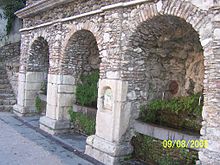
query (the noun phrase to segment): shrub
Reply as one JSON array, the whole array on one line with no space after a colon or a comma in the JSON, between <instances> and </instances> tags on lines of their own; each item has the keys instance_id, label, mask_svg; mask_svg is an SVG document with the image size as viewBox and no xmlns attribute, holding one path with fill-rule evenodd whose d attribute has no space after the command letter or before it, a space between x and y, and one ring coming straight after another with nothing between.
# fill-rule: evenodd
<instances>
[{"instance_id":1,"label":"shrub","mask_svg":"<svg viewBox=\"0 0 220 165\"><path fill-rule=\"evenodd\" d=\"M186 165L190 165L195 164L196 160L198 160L198 151L187 149L179 148L175 147L170 149L163 148L162 142L163 141L152 137L140 134L137 134L136 136L132 138L131 144L132 144L134 148L133 157L135 159L141 160L146 162L146 164L170 165L182 165L182 164Z\"/></svg>"},{"instance_id":2,"label":"shrub","mask_svg":"<svg viewBox=\"0 0 220 165\"><path fill-rule=\"evenodd\" d=\"M173 98L169 100L154 100L150 102L146 105L141 106L140 111L141 111L140 116L140 120L144 122L149 122L163 124L168 124L168 126L172 125L176 127L183 127L199 131L201 126L200 119L201 121L202 105L198 105L200 94L184 97Z\"/></svg>"},{"instance_id":3,"label":"shrub","mask_svg":"<svg viewBox=\"0 0 220 165\"><path fill-rule=\"evenodd\" d=\"M84 114L79 112L75 112L71 109L70 108L69 113L71 122L74 124L74 127L83 133L85 133L87 135L93 135L95 132L95 126L96 122L95 119L92 118Z\"/></svg>"},{"instance_id":4,"label":"shrub","mask_svg":"<svg viewBox=\"0 0 220 165\"><path fill-rule=\"evenodd\" d=\"M47 79L45 82L44 80L41 84L41 88L40 89L43 93L41 94L47 95Z\"/></svg>"},{"instance_id":5,"label":"shrub","mask_svg":"<svg viewBox=\"0 0 220 165\"><path fill-rule=\"evenodd\" d=\"M42 105L41 107L42 103L42 102L39 96L38 95L35 99L35 105L37 113L41 113L42 111Z\"/></svg>"},{"instance_id":6,"label":"shrub","mask_svg":"<svg viewBox=\"0 0 220 165\"><path fill-rule=\"evenodd\" d=\"M80 83L77 84L76 93L76 101L79 105L84 106L91 106L96 107L97 102L98 94L97 84L99 79L99 72L100 71L96 70L87 75L82 75L80 79Z\"/></svg>"}]
</instances>

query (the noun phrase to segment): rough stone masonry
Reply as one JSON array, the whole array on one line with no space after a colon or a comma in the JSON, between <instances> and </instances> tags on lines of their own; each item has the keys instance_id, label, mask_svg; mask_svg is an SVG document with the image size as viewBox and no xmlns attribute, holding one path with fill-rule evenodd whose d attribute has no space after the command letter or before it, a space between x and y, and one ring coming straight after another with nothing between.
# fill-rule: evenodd
<instances>
[{"instance_id":1,"label":"rough stone masonry","mask_svg":"<svg viewBox=\"0 0 220 165\"><path fill-rule=\"evenodd\" d=\"M188 95L199 92L204 94L203 119L201 133L201 138L209 141L208 148L200 150L199 158L202 165L220 165L220 56L220 1L210 0L104 0L100 1L86 0L29 0L26 7L15 14L24 20L24 26L21 30L21 50L17 104L14 111L17 115L26 115L36 112L34 101L42 83L47 75L47 106L46 115L40 119L42 129L51 133L63 132L69 128L68 108L75 102L75 87L80 73L91 70L95 67L100 69L100 76L98 94L98 106L95 135L88 137L86 149L87 154L106 164L118 164L122 158L132 152L130 141L134 133L134 122L139 113L139 107L144 103L156 98L182 96ZM49 68L44 70L42 66Z\"/></svg>"}]
</instances>

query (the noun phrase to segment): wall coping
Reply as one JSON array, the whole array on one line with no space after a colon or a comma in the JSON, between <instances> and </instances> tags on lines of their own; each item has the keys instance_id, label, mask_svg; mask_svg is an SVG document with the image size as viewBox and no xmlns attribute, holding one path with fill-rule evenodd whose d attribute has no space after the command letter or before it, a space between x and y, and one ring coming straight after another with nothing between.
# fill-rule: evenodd
<instances>
[{"instance_id":1,"label":"wall coping","mask_svg":"<svg viewBox=\"0 0 220 165\"><path fill-rule=\"evenodd\" d=\"M174 129L161 126L160 126L153 124L145 123L136 120L134 124L134 127L135 131L144 135L150 136L161 140L184 140L187 142L191 140L198 140L200 139L200 135L194 134L189 134L182 131L181 131ZM199 149L195 148L193 149L197 150Z\"/></svg>"},{"instance_id":2,"label":"wall coping","mask_svg":"<svg viewBox=\"0 0 220 165\"><path fill-rule=\"evenodd\" d=\"M99 9L87 12L82 14L76 15L70 17L59 19L34 26L26 28L20 29L20 32L31 30L43 27L52 25L58 23L70 21L84 17L102 13L105 11L117 8L130 6L147 2L152 2L152 0L132 0L134 1L127 2L123 2L105 6ZM30 6L28 6L20 10L15 13L19 18L23 18L40 12L47 10L60 4L64 4L64 2L62 3L57 3L52 6L49 4L47 5L48 7L46 8L46 4L52 0L44 0ZM68 0L68 2L72 1L74 0ZM64 0L59 0L61 1L65 1L66 4L66 1ZM45 2L45 7L44 5Z\"/></svg>"},{"instance_id":3,"label":"wall coping","mask_svg":"<svg viewBox=\"0 0 220 165\"><path fill-rule=\"evenodd\" d=\"M43 0L39 1L30 5L29 5L22 9L14 13L18 16L16 17L22 18L32 15L36 14L43 11L50 9L56 6L68 3L72 1L75 1L73 0Z\"/></svg>"}]
</instances>

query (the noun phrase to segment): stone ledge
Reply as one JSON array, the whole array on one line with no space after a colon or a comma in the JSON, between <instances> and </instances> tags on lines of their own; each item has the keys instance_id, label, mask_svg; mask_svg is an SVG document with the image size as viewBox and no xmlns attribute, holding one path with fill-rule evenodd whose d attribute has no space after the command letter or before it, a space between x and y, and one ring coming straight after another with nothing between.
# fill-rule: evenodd
<instances>
[{"instance_id":1,"label":"stone ledge","mask_svg":"<svg viewBox=\"0 0 220 165\"><path fill-rule=\"evenodd\" d=\"M78 112L91 116L96 117L97 111L97 109L83 106L77 105L78 104L73 104L73 110L74 112Z\"/></svg>"},{"instance_id":2,"label":"stone ledge","mask_svg":"<svg viewBox=\"0 0 220 165\"><path fill-rule=\"evenodd\" d=\"M151 2L151 0L133 0L135 1L120 3L118 3L102 7L102 8L88 12L82 14L76 15L70 17L59 19L53 20L55 21L48 22L31 27L20 29L20 32L22 32L36 29L52 25L58 23L70 21L84 17L102 13L108 10L112 10L113 9L122 7L126 7L143 3ZM55 5L51 7L43 7L45 6L43 5L48 6L47 3L52 1L53 0L49 0L48 2L45 0L39 2L40 6L37 6L38 3L34 4L32 8L32 6L29 6L16 12L15 14L20 18L22 18L30 16L34 14L36 14L43 11L47 9L47 10L59 4L64 4L64 2L60 3L58 3ZM72 0L68 0L68 2L74 1ZM42 3L45 2L46 4ZM64 0L59 0L62 1ZM65 3L67 3L66 1ZM34 9L35 8L37 9Z\"/></svg>"},{"instance_id":3,"label":"stone ledge","mask_svg":"<svg viewBox=\"0 0 220 165\"><path fill-rule=\"evenodd\" d=\"M15 13L19 18L23 18L37 13L42 12L46 10L48 10L56 6L68 3L72 1L75 1L73 0L42 0L40 1L35 3L24 8L20 10Z\"/></svg>"},{"instance_id":4,"label":"stone ledge","mask_svg":"<svg viewBox=\"0 0 220 165\"><path fill-rule=\"evenodd\" d=\"M173 129L165 127L159 126L152 124L142 123L144 122L139 121L135 121L134 127L137 132L142 134L156 138L162 140L169 140L167 139L174 140L183 140L187 141L192 140L199 140L200 138L200 136L195 134L190 135L190 134L185 133L178 130Z\"/></svg>"}]
</instances>

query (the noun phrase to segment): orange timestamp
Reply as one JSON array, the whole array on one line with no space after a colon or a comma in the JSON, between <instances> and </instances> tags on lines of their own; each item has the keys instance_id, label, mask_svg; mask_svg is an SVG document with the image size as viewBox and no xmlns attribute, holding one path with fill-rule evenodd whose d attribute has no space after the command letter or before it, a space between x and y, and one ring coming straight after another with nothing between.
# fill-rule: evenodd
<instances>
[{"instance_id":1,"label":"orange timestamp","mask_svg":"<svg viewBox=\"0 0 220 165\"><path fill-rule=\"evenodd\" d=\"M162 146L165 148L169 149L170 148L192 148L192 149L207 148L208 146L208 140L187 140L189 141L183 140L163 140L162 142Z\"/></svg>"}]
</instances>

